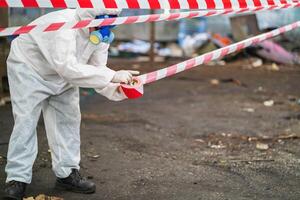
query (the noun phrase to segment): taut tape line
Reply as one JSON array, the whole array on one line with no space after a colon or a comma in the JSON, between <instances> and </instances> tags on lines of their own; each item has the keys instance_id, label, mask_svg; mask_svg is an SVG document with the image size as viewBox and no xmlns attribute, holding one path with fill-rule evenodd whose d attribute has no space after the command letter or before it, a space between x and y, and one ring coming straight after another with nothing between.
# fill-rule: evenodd
<instances>
[{"instance_id":1,"label":"taut tape line","mask_svg":"<svg viewBox=\"0 0 300 200\"><path fill-rule=\"evenodd\" d=\"M250 46L261 42L268 39L272 38L300 27L300 21L293 23L263 34L253 37L231 45L219 49L205 54L191 59L169 67L156 71L146 74L142 75L138 77L143 84L148 84L176 74L190 69L200 65L205 64L213 60L216 60L222 58L227 55L238 51L246 48Z\"/></svg>"},{"instance_id":2,"label":"taut tape line","mask_svg":"<svg viewBox=\"0 0 300 200\"><path fill-rule=\"evenodd\" d=\"M110 18L106 19L88 20L81 21L63 22L59 22L47 24L31 24L24 26L13 27L3 28L0 27L0 37L6 36L23 34L32 33L39 33L55 31L64 30L85 28L102 26L109 25L135 24L137 23L152 22L164 21L169 20L176 20L186 18L193 18L205 16L211 16L224 15L244 13L254 12L258 11L267 10L282 9L287 8L300 7L300 2L298 3L287 4L279 6L263 7L259 7L251 9L226 9L220 10L198 11L182 12L178 13L160 14L145 15L124 17Z\"/></svg>"},{"instance_id":3,"label":"taut tape line","mask_svg":"<svg viewBox=\"0 0 300 200\"><path fill-rule=\"evenodd\" d=\"M131 9L226 9L251 8L275 6L280 6L289 3L298 2L298 0L0 0L0 7L11 7L34 8L75 8L79 7L84 8L108 8Z\"/></svg>"}]
</instances>

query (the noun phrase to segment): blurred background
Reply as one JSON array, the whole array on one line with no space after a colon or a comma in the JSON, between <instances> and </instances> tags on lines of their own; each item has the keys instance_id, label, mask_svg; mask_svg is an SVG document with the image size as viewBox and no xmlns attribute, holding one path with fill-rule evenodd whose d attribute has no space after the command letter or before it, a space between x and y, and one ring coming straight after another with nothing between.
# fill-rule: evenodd
<instances>
[{"instance_id":1,"label":"blurred background","mask_svg":"<svg viewBox=\"0 0 300 200\"><path fill-rule=\"evenodd\" d=\"M82 122L81 127L82 151L81 172L97 184L97 193L90 196L78 195L53 190L55 178L51 170L51 155L45 134L45 127L42 117L37 127L39 138L39 152L34 168L33 182L28 188L27 196L36 196L40 194L75 200L83 199L96 200L102 199L129 200L141 199L186 200L237 200L270 199L274 200L291 199L300 200L300 66L300 28L228 56L174 76L146 86L143 98L119 102L112 102L99 95L92 89L81 89L81 98ZM228 16L207 17L119 26L115 29L116 39L109 49L108 66L113 69L130 69L139 70L142 74L175 64L190 58L296 21L300 19L300 8L273 11L264 11L253 14L244 14ZM0 37L0 199L4 188L6 156L9 139L14 123L10 101L9 88L6 72L6 59L9 52L10 42L16 37ZM54 10L51 9L15 9L0 9L0 27L9 27L27 24L38 17ZM122 16L150 14L147 10L123 10Z\"/></svg>"}]
</instances>

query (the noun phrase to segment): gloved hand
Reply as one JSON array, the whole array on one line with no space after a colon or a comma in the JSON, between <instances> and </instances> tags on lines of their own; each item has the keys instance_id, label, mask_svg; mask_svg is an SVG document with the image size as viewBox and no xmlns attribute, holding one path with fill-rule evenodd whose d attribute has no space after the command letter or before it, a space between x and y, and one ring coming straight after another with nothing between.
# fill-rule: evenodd
<instances>
[{"instance_id":1,"label":"gloved hand","mask_svg":"<svg viewBox=\"0 0 300 200\"><path fill-rule=\"evenodd\" d=\"M113 83L123 83L128 84L132 81L133 75L139 75L140 73L139 71L125 70L120 70L119 72L118 70L112 80Z\"/></svg>"}]
</instances>

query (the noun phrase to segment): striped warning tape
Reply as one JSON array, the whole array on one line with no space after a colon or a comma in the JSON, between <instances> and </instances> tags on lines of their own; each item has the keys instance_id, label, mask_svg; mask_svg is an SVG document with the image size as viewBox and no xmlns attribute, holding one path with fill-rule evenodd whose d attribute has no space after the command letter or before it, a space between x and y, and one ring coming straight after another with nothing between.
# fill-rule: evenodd
<instances>
[{"instance_id":1,"label":"striped warning tape","mask_svg":"<svg viewBox=\"0 0 300 200\"><path fill-rule=\"evenodd\" d=\"M287 25L269 32L253 37L231 45L219 49L205 54L191 59L169 67L156 71L146 74L142 75L138 77L143 84L148 84L159 80L193 68L202 64L205 64L213 60L219 59L227 55L238 51L260 42L274 37L292 30L300 27L300 21Z\"/></svg>"},{"instance_id":2,"label":"striped warning tape","mask_svg":"<svg viewBox=\"0 0 300 200\"><path fill-rule=\"evenodd\" d=\"M79 7L84 8L101 8L138 9L222 9L235 8L233 9L242 8L252 8L270 6L280 6L289 3L298 2L298 0L0 0L0 7L20 7L27 8L31 7L36 8L75 8Z\"/></svg>"},{"instance_id":3,"label":"striped warning tape","mask_svg":"<svg viewBox=\"0 0 300 200\"><path fill-rule=\"evenodd\" d=\"M85 28L102 26L109 25L134 24L139 23L160 21L171 20L176 20L186 18L193 18L205 16L212 16L223 15L244 13L260 11L265 10L269 10L289 8L300 7L300 1L299 3L285 4L286 5L267 7L259 7L251 9L230 9L202 11L195 11L175 13L157 14L136 16L122 17L104 19L90 20L77 21L67 22L59 22L47 24L37 24L39 25L32 24L25 26L2 28L0 26L0 36L6 36L24 34L33 32L36 33L64 30Z\"/></svg>"}]
</instances>

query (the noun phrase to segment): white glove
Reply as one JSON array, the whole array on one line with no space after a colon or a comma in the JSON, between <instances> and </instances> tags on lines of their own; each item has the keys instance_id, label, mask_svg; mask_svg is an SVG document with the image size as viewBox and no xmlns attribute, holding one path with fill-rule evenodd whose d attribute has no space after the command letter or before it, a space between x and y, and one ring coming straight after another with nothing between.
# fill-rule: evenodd
<instances>
[{"instance_id":1,"label":"white glove","mask_svg":"<svg viewBox=\"0 0 300 200\"><path fill-rule=\"evenodd\" d=\"M138 71L124 70L120 70L119 72L118 70L112 80L113 83L121 83L130 84L128 83L132 82L133 75L138 75L141 73Z\"/></svg>"}]
</instances>

